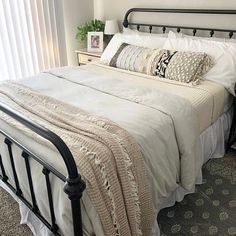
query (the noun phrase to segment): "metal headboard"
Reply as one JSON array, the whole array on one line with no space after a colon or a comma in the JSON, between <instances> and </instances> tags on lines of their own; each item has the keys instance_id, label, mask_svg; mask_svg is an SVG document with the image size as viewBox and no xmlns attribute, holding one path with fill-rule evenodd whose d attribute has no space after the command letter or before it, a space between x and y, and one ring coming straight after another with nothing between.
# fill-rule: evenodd
<instances>
[{"instance_id":1,"label":"metal headboard","mask_svg":"<svg viewBox=\"0 0 236 236\"><path fill-rule=\"evenodd\" d=\"M222 10L200 9L174 9L154 8L130 8L126 13L124 18L123 25L126 29L129 26L136 26L139 31L141 26L149 27L149 32L152 33L153 28L156 27L163 29L162 30L164 34L168 28L172 28L177 29L177 32L180 32L182 28L183 29L192 30L193 36L195 36L198 30L207 31L209 31L211 37L214 35L215 31L220 32L229 33L229 38L232 38L234 33L236 33L236 29L235 30L228 29L208 28L200 27L192 26L194 27L187 26L171 25L167 25L151 24L141 23L129 22L128 18L131 13L139 12L144 13L180 13L185 14L187 13L196 14L227 15L236 15L236 10Z\"/></svg>"}]
</instances>

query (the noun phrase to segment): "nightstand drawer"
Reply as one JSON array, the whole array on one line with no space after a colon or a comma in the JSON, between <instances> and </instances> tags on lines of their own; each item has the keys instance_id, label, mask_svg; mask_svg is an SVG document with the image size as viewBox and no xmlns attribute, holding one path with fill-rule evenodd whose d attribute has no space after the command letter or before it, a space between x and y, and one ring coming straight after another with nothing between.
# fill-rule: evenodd
<instances>
[{"instance_id":1,"label":"nightstand drawer","mask_svg":"<svg viewBox=\"0 0 236 236\"><path fill-rule=\"evenodd\" d=\"M83 54L78 53L77 56L78 54L78 62L81 64L86 64L92 62L97 61L101 58L95 56Z\"/></svg>"},{"instance_id":2,"label":"nightstand drawer","mask_svg":"<svg viewBox=\"0 0 236 236\"><path fill-rule=\"evenodd\" d=\"M98 61L101 57L102 53L100 52L88 52L87 49L80 49L75 51L77 55L78 65L80 65L89 64L87 63Z\"/></svg>"}]
</instances>

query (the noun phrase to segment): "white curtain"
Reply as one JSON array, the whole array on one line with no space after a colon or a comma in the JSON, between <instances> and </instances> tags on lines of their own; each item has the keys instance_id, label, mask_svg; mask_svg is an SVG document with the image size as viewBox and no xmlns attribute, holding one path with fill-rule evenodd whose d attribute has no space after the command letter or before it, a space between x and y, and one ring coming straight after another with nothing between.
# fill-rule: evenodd
<instances>
[{"instance_id":1,"label":"white curtain","mask_svg":"<svg viewBox=\"0 0 236 236\"><path fill-rule=\"evenodd\" d=\"M43 70L54 67L62 66L67 64L64 28L64 24L62 4L62 0L0 0L0 80L11 79L16 79L33 75Z\"/></svg>"}]
</instances>

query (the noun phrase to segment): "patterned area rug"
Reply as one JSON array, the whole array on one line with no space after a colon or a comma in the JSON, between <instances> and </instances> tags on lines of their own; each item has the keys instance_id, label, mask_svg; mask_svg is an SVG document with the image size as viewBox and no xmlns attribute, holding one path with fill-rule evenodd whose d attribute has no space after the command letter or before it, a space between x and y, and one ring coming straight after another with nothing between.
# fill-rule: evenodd
<instances>
[{"instance_id":1,"label":"patterned area rug","mask_svg":"<svg viewBox=\"0 0 236 236\"><path fill-rule=\"evenodd\" d=\"M168 236L172 235L181 236L188 236L192 235L199 236L217 235L216 236L236 235L236 151L231 151L223 158L210 160L203 168L204 184L197 186L197 192L186 196L182 202L176 204L172 207L164 209L159 213L158 218L159 225L161 229L161 236ZM19 224L20 220L20 217L18 205L10 195L1 188L0 189L0 235L3 236L31 236L33 235L27 226Z\"/></svg>"},{"instance_id":2,"label":"patterned area rug","mask_svg":"<svg viewBox=\"0 0 236 236\"><path fill-rule=\"evenodd\" d=\"M203 170L203 176L204 180L202 185L198 185L194 194L186 195L183 201L175 204L175 206L161 210L158 216L158 221L161 232L161 236L168 236L172 235L181 236L187 236L191 235L202 236L216 235L217 236L236 235L236 151L231 150L224 158L216 159L211 160L204 165Z\"/></svg>"}]
</instances>

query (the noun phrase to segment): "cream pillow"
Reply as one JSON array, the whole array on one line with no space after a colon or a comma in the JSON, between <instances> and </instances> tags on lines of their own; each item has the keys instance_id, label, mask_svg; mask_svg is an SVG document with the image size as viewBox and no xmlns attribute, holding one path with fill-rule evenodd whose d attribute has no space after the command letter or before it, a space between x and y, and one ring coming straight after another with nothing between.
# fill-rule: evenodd
<instances>
[{"instance_id":1,"label":"cream pillow","mask_svg":"<svg viewBox=\"0 0 236 236\"><path fill-rule=\"evenodd\" d=\"M169 32L168 38L164 46L165 49L174 50L197 52L204 52L211 56L215 62L215 66L203 77L207 80L210 80L223 85L231 94L235 95L236 71L236 44L227 42L218 42L206 40L198 39L193 40L193 39L185 37L183 38L178 37L178 35L172 32Z\"/></svg>"}]
</instances>

